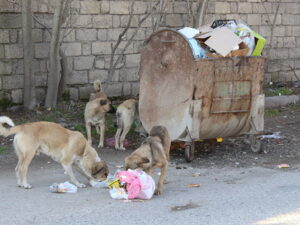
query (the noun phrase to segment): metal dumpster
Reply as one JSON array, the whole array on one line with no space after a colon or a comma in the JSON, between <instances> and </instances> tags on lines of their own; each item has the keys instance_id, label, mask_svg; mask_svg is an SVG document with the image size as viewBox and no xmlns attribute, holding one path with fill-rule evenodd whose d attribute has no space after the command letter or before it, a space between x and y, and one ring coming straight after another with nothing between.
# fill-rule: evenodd
<instances>
[{"instance_id":1,"label":"metal dumpster","mask_svg":"<svg viewBox=\"0 0 300 225\"><path fill-rule=\"evenodd\" d=\"M164 125L168 130L172 140L180 140L185 142L185 156L187 161L192 161L194 150L194 141L208 139L230 137L249 133L252 151L260 151L261 144L255 135L264 130L264 97L262 90L265 62L264 57L248 57L201 59L196 59L189 42L182 34L172 29L164 29L152 34L145 44L141 52L141 58L139 75L140 79L139 116L142 123L147 132L155 125Z\"/></svg>"}]
</instances>

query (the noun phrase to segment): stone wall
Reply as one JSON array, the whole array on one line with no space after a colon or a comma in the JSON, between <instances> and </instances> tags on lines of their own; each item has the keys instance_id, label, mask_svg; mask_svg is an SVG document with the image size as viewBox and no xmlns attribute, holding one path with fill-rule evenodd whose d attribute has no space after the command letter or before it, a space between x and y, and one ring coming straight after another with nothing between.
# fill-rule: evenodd
<instances>
[{"instance_id":1,"label":"stone wall","mask_svg":"<svg viewBox=\"0 0 300 225\"><path fill-rule=\"evenodd\" d=\"M68 81L70 96L73 100L85 99L93 89L92 84L95 79L100 79L105 83L109 80L105 87L109 96L134 95L138 94L139 84L138 70L139 62L139 51L143 42L153 31L154 16L150 16L142 23L128 48L125 52L125 57L121 60L113 77L108 78L108 71L110 63L111 45L116 43L119 35L126 26L131 11L129 1L119 1L115 0L107 1L84 0L72 2L72 8L75 12L71 19L71 27L68 23L63 25L64 37L62 47L67 57L69 70L71 71ZM272 43L268 43L264 53L269 58L265 81L288 81L295 80L297 75L300 79L300 0L284 0L280 5L274 29ZM20 0L0 0L0 85L1 91L6 93L14 103L22 103L23 74L23 56L20 5ZM277 0L209 0L205 22L210 23L216 19L242 19L256 31L270 40L273 21L277 6ZM48 56L50 37L49 32L35 20L33 20L34 60L33 65L36 78L36 89L39 100L43 101L45 94L47 78L49 67ZM177 28L187 25L187 1L170 1L167 7L162 26ZM51 28L53 12L53 0L33 0L33 11L37 20ZM131 26L119 46L124 47L135 31L151 2L150 0L135 1Z\"/></svg>"}]
</instances>

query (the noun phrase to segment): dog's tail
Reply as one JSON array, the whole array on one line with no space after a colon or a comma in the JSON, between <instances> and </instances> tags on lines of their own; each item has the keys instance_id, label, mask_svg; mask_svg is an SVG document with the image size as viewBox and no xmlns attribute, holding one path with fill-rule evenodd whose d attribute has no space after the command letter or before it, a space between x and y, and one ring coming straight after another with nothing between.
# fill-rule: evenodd
<instances>
[{"instance_id":1,"label":"dog's tail","mask_svg":"<svg viewBox=\"0 0 300 225\"><path fill-rule=\"evenodd\" d=\"M168 130L163 126L153 126L151 130L150 131L149 135L151 136L155 136L159 137L162 143L162 144L167 156L168 161L169 159L169 154L171 143L171 139L169 135Z\"/></svg>"},{"instance_id":2,"label":"dog's tail","mask_svg":"<svg viewBox=\"0 0 300 225\"><path fill-rule=\"evenodd\" d=\"M117 128L123 130L124 126L124 124L122 118L122 113L117 111L116 115L117 123Z\"/></svg>"},{"instance_id":3,"label":"dog's tail","mask_svg":"<svg viewBox=\"0 0 300 225\"><path fill-rule=\"evenodd\" d=\"M93 84L94 85L94 89L97 93L98 92L102 91L102 85L100 80L95 80Z\"/></svg>"},{"instance_id":4,"label":"dog's tail","mask_svg":"<svg viewBox=\"0 0 300 225\"><path fill-rule=\"evenodd\" d=\"M17 130L12 128L15 127L15 125L11 119L9 117L5 116L0 116L0 135L6 137L17 132Z\"/></svg>"}]
</instances>

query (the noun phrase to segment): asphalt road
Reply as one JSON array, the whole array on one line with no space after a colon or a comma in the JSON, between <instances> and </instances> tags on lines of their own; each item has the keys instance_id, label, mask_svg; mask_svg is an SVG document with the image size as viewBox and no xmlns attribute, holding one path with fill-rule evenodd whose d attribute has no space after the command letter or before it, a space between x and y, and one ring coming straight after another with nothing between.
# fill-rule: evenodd
<instances>
[{"instance_id":1,"label":"asphalt road","mask_svg":"<svg viewBox=\"0 0 300 225\"><path fill-rule=\"evenodd\" d=\"M155 196L151 200L140 202L125 202L121 200L115 200L111 198L107 189L98 189L90 187L81 189L76 194L57 194L49 192L48 187L55 182L64 182L68 179L60 165L48 158L39 156L32 163L29 173L29 182L33 185L33 189L27 190L16 187L16 181L14 171L16 160L14 159L9 162L0 161L0 210L1 214L0 225L49 225L60 224L73 225L77 224L88 225L117 225L125 224L136 225L148 224L155 225L181 224L194 225L246 225L250 224L269 225L295 225L300 224L300 177L299 170L300 166L288 169L268 169L259 167L243 168L190 168L188 164L179 165L183 169L179 169L172 163L169 169L168 181L161 196ZM109 166L112 171L117 170L116 166L122 164L122 159L127 153L117 153L108 151L102 154L102 158L110 162ZM187 184L201 184L201 187L188 187ZM201 176L192 176L199 173Z\"/></svg>"}]
</instances>

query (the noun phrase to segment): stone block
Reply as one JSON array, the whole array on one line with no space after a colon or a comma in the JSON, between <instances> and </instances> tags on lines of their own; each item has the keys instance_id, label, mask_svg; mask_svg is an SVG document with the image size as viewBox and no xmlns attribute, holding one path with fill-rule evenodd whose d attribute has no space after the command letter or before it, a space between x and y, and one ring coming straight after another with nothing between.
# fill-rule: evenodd
<instances>
[{"instance_id":1,"label":"stone block","mask_svg":"<svg viewBox=\"0 0 300 225\"><path fill-rule=\"evenodd\" d=\"M36 99L38 103L40 103L44 102L46 95L46 89L44 88L36 88Z\"/></svg>"},{"instance_id":2,"label":"stone block","mask_svg":"<svg viewBox=\"0 0 300 225\"><path fill-rule=\"evenodd\" d=\"M105 41L109 39L107 39L108 33L107 29L98 29L97 38L99 41Z\"/></svg>"},{"instance_id":3,"label":"stone block","mask_svg":"<svg viewBox=\"0 0 300 225\"><path fill-rule=\"evenodd\" d=\"M11 99L13 103L18 104L22 103L23 101L23 93L22 89L18 89L16 90L12 90L11 93Z\"/></svg>"},{"instance_id":4,"label":"stone block","mask_svg":"<svg viewBox=\"0 0 300 225\"><path fill-rule=\"evenodd\" d=\"M266 11L263 4L259 3L253 3L252 6L253 13L257 13L262 14L266 13Z\"/></svg>"},{"instance_id":5,"label":"stone block","mask_svg":"<svg viewBox=\"0 0 300 225\"><path fill-rule=\"evenodd\" d=\"M123 31L123 29L119 28L121 29L109 29L107 35L107 40L111 40L114 41L118 40L119 36ZM124 40L126 37L126 33L124 36Z\"/></svg>"},{"instance_id":6,"label":"stone block","mask_svg":"<svg viewBox=\"0 0 300 225\"><path fill-rule=\"evenodd\" d=\"M5 12L3 13L11 12L15 13L16 12L20 12L21 10L21 4L16 4L12 1L7 1L4 0L0 1L0 12Z\"/></svg>"},{"instance_id":7,"label":"stone block","mask_svg":"<svg viewBox=\"0 0 300 225\"><path fill-rule=\"evenodd\" d=\"M285 59L289 57L289 49L285 48L274 48L270 49L270 57L273 59Z\"/></svg>"},{"instance_id":8,"label":"stone block","mask_svg":"<svg viewBox=\"0 0 300 225\"><path fill-rule=\"evenodd\" d=\"M62 49L66 55L67 56L77 56L81 55L81 43L63 43L61 49L62 47Z\"/></svg>"},{"instance_id":9,"label":"stone block","mask_svg":"<svg viewBox=\"0 0 300 225\"><path fill-rule=\"evenodd\" d=\"M100 12L100 2L98 1L81 1L80 4L81 8L80 6L80 14L89 14L87 15L95 14L99 14Z\"/></svg>"},{"instance_id":10,"label":"stone block","mask_svg":"<svg viewBox=\"0 0 300 225\"><path fill-rule=\"evenodd\" d=\"M17 28L21 28L22 26L21 14L0 14L0 28L10 28L8 29ZM3 1L5 0L1 0Z\"/></svg>"},{"instance_id":11,"label":"stone block","mask_svg":"<svg viewBox=\"0 0 300 225\"><path fill-rule=\"evenodd\" d=\"M12 89L16 89L23 88L24 84L24 76L22 75L13 75L11 76L3 76L2 79L2 88L8 90Z\"/></svg>"},{"instance_id":12,"label":"stone block","mask_svg":"<svg viewBox=\"0 0 300 225\"><path fill-rule=\"evenodd\" d=\"M23 50L22 45L16 44L12 44L8 45L5 45L5 54L6 58L23 58Z\"/></svg>"},{"instance_id":13,"label":"stone block","mask_svg":"<svg viewBox=\"0 0 300 225\"><path fill-rule=\"evenodd\" d=\"M100 80L103 84L104 83L107 81L108 77L108 71L106 70L90 70L89 73L89 82L92 83L96 80Z\"/></svg>"},{"instance_id":14,"label":"stone block","mask_svg":"<svg viewBox=\"0 0 300 225\"><path fill-rule=\"evenodd\" d=\"M188 6L186 2L182 2L182 1L180 2L174 2L174 13L184 14L188 12L187 8Z\"/></svg>"},{"instance_id":15,"label":"stone block","mask_svg":"<svg viewBox=\"0 0 300 225\"><path fill-rule=\"evenodd\" d=\"M177 15L179 14L175 15L166 15L166 24L167 26L176 27L182 27L183 25L183 21L181 15Z\"/></svg>"},{"instance_id":16,"label":"stone block","mask_svg":"<svg viewBox=\"0 0 300 225\"><path fill-rule=\"evenodd\" d=\"M136 1L135 3L134 1L133 10L133 14L145 14L147 11L147 3L142 1Z\"/></svg>"},{"instance_id":17,"label":"stone block","mask_svg":"<svg viewBox=\"0 0 300 225\"><path fill-rule=\"evenodd\" d=\"M299 58L300 58L300 48L290 48L289 51L289 57L292 58L296 58L294 59Z\"/></svg>"},{"instance_id":18,"label":"stone block","mask_svg":"<svg viewBox=\"0 0 300 225\"><path fill-rule=\"evenodd\" d=\"M300 26L293 26L292 29L292 35L295 36L299 37L300 35Z\"/></svg>"},{"instance_id":19,"label":"stone block","mask_svg":"<svg viewBox=\"0 0 300 225\"><path fill-rule=\"evenodd\" d=\"M124 82L123 85L122 95L125 96L127 96L131 95L131 83L128 82Z\"/></svg>"},{"instance_id":20,"label":"stone block","mask_svg":"<svg viewBox=\"0 0 300 225\"><path fill-rule=\"evenodd\" d=\"M93 42L92 45L92 54L95 55L110 54L111 52L111 46L110 42Z\"/></svg>"},{"instance_id":21,"label":"stone block","mask_svg":"<svg viewBox=\"0 0 300 225\"><path fill-rule=\"evenodd\" d=\"M248 14L247 24L250 26L255 25L261 25L261 15L259 14Z\"/></svg>"},{"instance_id":22,"label":"stone block","mask_svg":"<svg viewBox=\"0 0 300 225\"><path fill-rule=\"evenodd\" d=\"M0 45L0 59L4 59L5 58L5 54L3 53L5 53L4 46L5 45Z\"/></svg>"},{"instance_id":23,"label":"stone block","mask_svg":"<svg viewBox=\"0 0 300 225\"><path fill-rule=\"evenodd\" d=\"M19 59L17 60L13 60L12 62L12 66L13 70L12 74L16 74L21 75L22 73L22 75L24 74L24 70L23 59Z\"/></svg>"},{"instance_id":24,"label":"stone block","mask_svg":"<svg viewBox=\"0 0 300 225\"><path fill-rule=\"evenodd\" d=\"M37 43L38 42L42 42L43 40L43 31L40 29L33 29L32 34L32 38L33 42Z\"/></svg>"},{"instance_id":25,"label":"stone block","mask_svg":"<svg viewBox=\"0 0 300 225\"><path fill-rule=\"evenodd\" d=\"M34 53L36 58L48 58L49 56L49 45L44 43L37 43L39 44L34 44Z\"/></svg>"},{"instance_id":26,"label":"stone block","mask_svg":"<svg viewBox=\"0 0 300 225\"><path fill-rule=\"evenodd\" d=\"M88 78L87 71L73 71L70 76L67 82L69 84L84 84L88 83Z\"/></svg>"},{"instance_id":27,"label":"stone block","mask_svg":"<svg viewBox=\"0 0 300 225\"><path fill-rule=\"evenodd\" d=\"M93 41L97 39L97 30L95 29L79 29L81 30L76 30L76 40L81 41Z\"/></svg>"},{"instance_id":28,"label":"stone block","mask_svg":"<svg viewBox=\"0 0 300 225\"><path fill-rule=\"evenodd\" d=\"M85 55L91 55L92 54L91 47L91 43L82 43L82 54Z\"/></svg>"},{"instance_id":29,"label":"stone block","mask_svg":"<svg viewBox=\"0 0 300 225\"><path fill-rule=\"evenodd\" d=\"M95 57L93 56L82 56L78 57L75 57L74 60L74 69L77 70L89 70L93 68L94 61Z\"/></svg>"},{"instance_id":30,"label":"stone block","mask_svg":"<svg viewBox=\"0 0 300 225\"><path fill-rule=\"evenodd\" d=\"M230 3L226 2L216 2L215 5L215 13L219 14L223 14L230 13Z\"/></svg>"},{"instance_id":31,"label":"stone block","mask_svg":"<svg viewBox=\"0 0 300 225\"><path fill-rule=\"evenodd\" d=\"M275 26L274 29L274 33L273 34L276 38L276 36L279 37L284 37L285 35L285 26Z\"/></svg>"},{"instance_id":32,"label":"stone block","mask_svg":"<svg viewBox=\"0 0 300 225\"><path fill-rule=\"evenodd\" d=\"M113 28L119 28L121 25L120 16L118 15L113 15L112 19L113 21L112 20Z\"/></svg>"},{"instance_id":33,"label":"stone block","mask_svg":"<svg viewBox=\"0 0 300 225\"><path fill-rule=\"evenodd\" d=\"M96 28L112 28L112 15L94 15L92 20L93 22L93 27Z\"/></svg>"},{"instance_id":34,"label":"stone block","mask_svg":"<svg viewBox=\"0 0 300 225\"><path fill-rule=\"evenodd\" d=\"M8 30L4 30L0 29L0 43L9 43L9 31Z\"/></svg>"},{"instance_id":35,"label":"stone block","mask_svg":"<svg viewBox=\"0 0 300 225\"><path fill-rule=\"evenodd\" d=\"M139 94L139 82L135 82L131 83L131 95L136 96Z\"/></svg>"},{"instance_id":36,"label":"stone block","mask_svg":"<svg viewBox=\"0 0 300 225\"><path fill-rule=\"evenodd\" d=\"M63 29L60 38L61 41L63 38L63 42L74 42L75 40L75 29ZM47 31L48 35L50 34ZM49 40L50 42L50 39Z\"/></svg>"},{"instance_id":37,"label":"stone block","mask_svg":"<svg viewBox=\"0 0 300 225\"><path fill-rule=\"evenodd\" d=\"M270 15L262 14L262 22L260 22L264 25L269 25L269 27L272 23L273 25L274 15ZM278 15L276 19L276 20L275 24L277 25L282 24L282 19L281 15Z\"/></svg>"},{"instance_id":38,"label":"stone block","mask_svg":"<svg viewBox=\"0 0 300 225\"><path fill-rule=\"evenodd\" d=\"M285 14L282 18L282 24L285 25L300 25L300 15L298 14Z\"/></svg>"},{"instance_id":39,"label":"stone block","mask_svg":"<svg viewBox=\"0 0 300 225\"><path fill-rule=\"evenodd\" d=\"M296 3L285 3L286 11L284 11L288 14L299 14L300 10L300 2Z\"/></svg>"},{"instance_id":40,"label":"stone block","mask_svg":"<svg viewBox=\"0 0 300 225\"><path fill-rule=\"evenodd\" d=\"M11 74L12 72L12 65L11 61L0 61L0 74Z\"/></svg>"},{"instance_id":41,"label":"stone block","mask_svg":"<svg viewBox=\"0 0 300 225\"><path fill-rule=\"evenodd\" d=\"M129 10L130 7L129 6L130 2L126 1L111 1L110 4L110 14L124 14L128 15L130 11Z\"/></svg>"},{"instance_id":42,"label":"stone block","mask_svg":"<svg viewBox=\"0 0 300 225\"><path fill-rule=\"evenodd\" d=\"M247 2L239 2L238 5L238 13L252 13L252 4Z\"/></svg>"},{"instance_id":43,"label":"stone block","mask_svg":"<svg viewBox=\"0 0 300 225\"><path fill-rule=\"evenodd\" d=\"M112 84L108 84L105 91L108 96L110 97L117 96L121 96L122 92L122 83L114 83Z\"/></svg>"},{"instance_id":44,"label":"stone block","mask_svg":"<svg viewBox=\"0 0 300 225\"><path fill-rule=\"evenodd\" d=\"M105 67L105 62L104 58L97 58L95 61L95 68L98 69L104 69Z\"/></svg>"},{"instance_id":45,"label":"stone block","mask_svg":"<svg viewBox=\"0 0 300 225\"><path fill-rule=\"evenodd\" d=\"M78 28L87 28L92 27L92 16L90 15L76 15L78 16L73 16L75 17L74 20L73 27Z\"/></svg>"},{"instance_id":46,"label":"stone block","mask_svg":"<svg viewBox=\"0 0 300 225\"><path fill-rule=\"evenodd\" d=\"M138 81L139 79L138 68L127 68L125 69L121 69L120 76L120 80L123 81L128 81L126 82L134 81Z\"/></svg>"},{"instance_id":47,"label":"stone block","mask_svg":"<svg viewBox=\"0 0 300 225\"><path fill-rule=\"evenodd\" d=\"M78 90L77 88L69 88L70 98L72 100L77 101L79 99Z\"/></svg>"},{"instance_id":48,"label":"stone block","mask_svg":"<svg viewBox=\"0 0 300 225\"><path fill-rule=\"evenodd\" d=\"M38 87L43 87L47 86L47 73L39 73L39 74L35 76L35 86Z\"/></svg>"},{"instance_id":49,"label":"stone block","mask_svg":"<svg viewBox=\"0 0 300 225\"><path fill-rule=\"evenodd\" d=\"M175 24L174 26L178 26L176 24L182 24L183 26L183 21L181 17L181 15L180 15L176 14L178 15L167 15L167 16L169 20L168 22L171 23L166 25L172 26L169 24ZM148 17L148 18L144 20L140 27L147 28L151 28L153 24L152 18L150 17ZM173 16L173 20L174 19L176 20L172 23L172 16ZM134 26L132 27L137 27L137 24Z\"/></svg>"},{"instance_id":50,"label":"stone block","mask_svg":"<svg viewBox=\"0 0 300 225\"><path fill-rule=\"evenodd\" d=\"M129 55L126 55L126 67L129 68L134 67L138 67L140 63L140 54L133 54Z\"/></svg>"},{"instance_id":51,"label":"stone block","mask_svg":"<svg viewBox=\"0 0 300 225\"><path fill-rule=\"evenodd\" d=\"M87 86L79 87L79 98L82 100L88 100L90 96L90 95L94 90L92 85Z\"/></svg>"},{"instance_id":52,"label":"stone block","mask_svg":"<svg viewBox=\"0 0 300 225\"><path fill-rule=\"evenodd\" d=\"M110 10L110 5L109 1L103 1L101 0L100 7L100 13L103 14L108 14Z\"/></svg>"}]
</instances>

